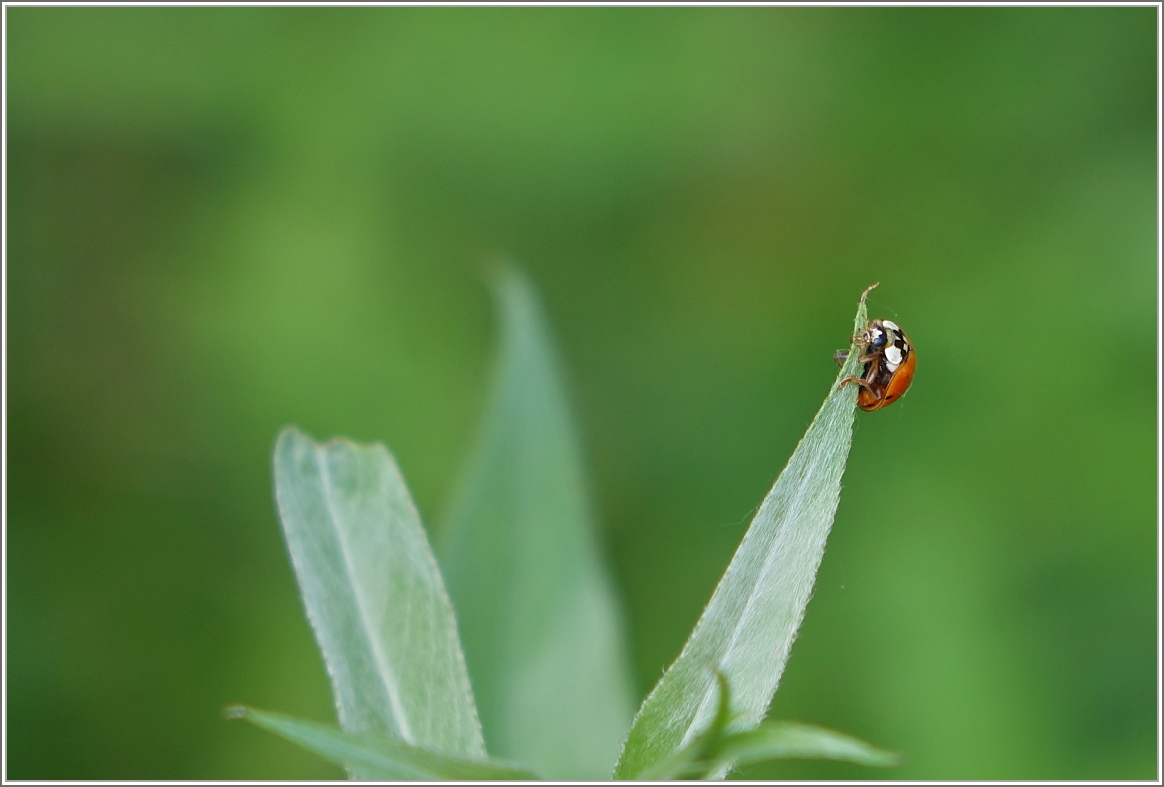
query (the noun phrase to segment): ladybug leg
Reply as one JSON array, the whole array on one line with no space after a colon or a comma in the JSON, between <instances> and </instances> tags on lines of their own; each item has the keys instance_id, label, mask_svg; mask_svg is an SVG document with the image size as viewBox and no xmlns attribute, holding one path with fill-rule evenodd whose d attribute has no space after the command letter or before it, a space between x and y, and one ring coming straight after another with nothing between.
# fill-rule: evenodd
<instances>
[{"instance_id":1,"label":"ladybug leg","mask_svg":"<svg viewBox=\"0 0 1164 787\"><path fill-rule=\"evenodd\" d=\"M867 372L868 379L852 375L847 376L840 381L838 388L842 387L849 382L855 383L861 388L872 391L876 391L872 383L876 375L877 371L876 365L870 365ZM858 358L858 362L865 363L873 359L873 356L866 357L863 351L862 355Z\"/></svg>"},{"instance_id":2,"label":"ladybug leg","mask_svg":"<svg viewBox=\"0 0 1164 787\"><path fill-rule=\"evenodd\" d=\"M859 350L858 363L863 364L870 362L875 358L875 354L871 355L867 354L867 347L860 337L853 337L852 343L857 345ZM843 367L844 363L849 357L849 350L839 350L834 355L834 360L838 365Z\"/></svg>"},{"instance_id":3,"label":"ladybug leg","mask_svg":"<svg viewBox=\"0 0 1164 787\"><path fill-rule=\"evenodd\" d=\"M868 354L865 347L861 347L857 359L858 364L863 365L868 364L876 359L877 354ZM845 359L847 360L849 353L846 351L839 351L833 356L838 365L843 367ZM869 373L870 379L875 373L874 368L870 366Z\"/></svg>"},{"instance_id":4,"label":"ladybug leg","mask_svg":"<svg viewBox=\"0 0 1164 787\"><path fill-rule=\"evenodd\" d=\"M842 387L848 383L853 383L864 389L873 390L873 387L864 378L851 375L841 379L838 388Z\"/></svg>"},{"instance_id":5,"label":"ladybug leg","mask_svg":"<svg viewBox=\"0 0 1164 787\"><path fill-rule=\"evenodd\" d=\"M844 385L851 382L855 384L860 388L871 392L875 399L877 405L872 408L863 404L862 409L877 409L882 406L881 404L884 394L884 389L879 389L873 386L865 379L853 376L848 376L840 381L838 388L843 388Z\"/></svg>"}]
</instances>

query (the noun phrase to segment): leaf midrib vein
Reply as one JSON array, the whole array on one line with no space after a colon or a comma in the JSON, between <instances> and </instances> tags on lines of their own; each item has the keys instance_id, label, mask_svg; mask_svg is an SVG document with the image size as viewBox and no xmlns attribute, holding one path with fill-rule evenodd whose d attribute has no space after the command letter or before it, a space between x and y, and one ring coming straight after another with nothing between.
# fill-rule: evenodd
<instances>
[{"instance_id":1,"label":"leaf midrib vein","mask_svg":"<svg viewBox=\"0 0 1164 787\"><path fill-rule=\"evenodd\" d=\"M379 669L377 675L384 688L399 728L400 738L409 743L413 743L412 732L400 698L395 673L377 640L372 634L372 625L356 580L349 547L338 524L339 520L332 494L333 487L325 449L313 446L320 469L325 506L340 548L349 585L368 646Z\"/></svg>"},{"instance_id":2,"label":"leaf midrib vein","mask_svg":"<svg viewBox=\"0 0 1164 787\"><path fill-rule=\"evenodd\" d=\"M758 596L757 589L770 574L773 562L779 549L781 531L779 524L788 520L788 508L786 505L783 512L778 511L772 519L776 520L761 569L756 575L755 579L747 584L747 597L743 608L735 615L731 628L730 641L720 650L717 658L718 666L722 667L722 661L732 653ZM800 500L805 495L812 477L812 462L807 462L801 469L797 483L781 496L786 501ZM692 736L696 724L704 709L713 698L712 683L707 684L695 711L688 720L680 745L686 745ZM781 477L791 469L800 448L799 444L786 468L781 472ZM767 497L753 520L757 520L764 512ZM814 424L810 424L810 433ZM808 431L802 441L808 437ZM737 555L730 563L735 562Z\"/></svg>"}]
</instances>

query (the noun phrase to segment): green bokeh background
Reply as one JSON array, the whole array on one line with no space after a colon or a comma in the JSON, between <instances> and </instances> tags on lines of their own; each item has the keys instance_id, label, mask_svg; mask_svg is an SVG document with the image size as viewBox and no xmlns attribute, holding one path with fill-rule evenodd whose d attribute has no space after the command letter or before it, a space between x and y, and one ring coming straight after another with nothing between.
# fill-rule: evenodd
<instances>
[{"instance_id":1,"label":"green bokeh background","mask_svg":"<svg viewBox=\"0 0 1164 787\"><path fill-rule=\"evenodd\" d=\"M761 499L826 394L861 289L876 280L871 313L901 321L919 349L918 378L901 404L859 417L844 492L818 586L771 715L835 727L906 754L900 770L801 761L747 769L749 778L1146 779L1156 776L1156 8L353 9L8 8L7 776L11 778L339 778L341 771L269 735L222 719L222 707L238 701L319 720L335 718L323 666L302 611L272 506L270 452L281 425L387 443L396 453L427 523L439 522L466 459L483 405L496 323L479 270L497 252L520 259L540 289L565 362L608 562L623 601L640 697L676 654Z\"/></svg>"}]
</instances>

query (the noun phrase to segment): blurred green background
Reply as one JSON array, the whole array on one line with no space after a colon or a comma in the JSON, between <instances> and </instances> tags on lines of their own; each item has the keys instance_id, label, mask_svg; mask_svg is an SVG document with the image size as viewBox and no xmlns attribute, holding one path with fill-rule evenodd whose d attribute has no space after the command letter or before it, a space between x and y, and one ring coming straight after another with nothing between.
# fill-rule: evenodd
<instances>
[{"instance_id":1,"label":"blurred green background","mask_svg":"<svg viewBox=\"0 0 1164 787\"><path fill-rule=\"evenodd\" d=\"M817 587L771 716L828 725L905 753L906 765L890 772L813 761L749 768L748 778L1149 779L1156 775L1156 8L349 9L8 8L7 776L11 778L337 778L341 771L265 733L221 718L234 701L324 721L335 719L326 676L300 603L272 506L270 450L281 425L387 443L396 453L427 523L440 522L473 441L490 369L495 320L479 271L496 252L520 259L541 291L566 366L604 546L626 614L639 697L676 654L765 493L829 389L861 289L878 280L870 314L899 320L919 348L919 371L909 397L883 412L860 414L840 508Z\"/></svg>"}]
</instances>

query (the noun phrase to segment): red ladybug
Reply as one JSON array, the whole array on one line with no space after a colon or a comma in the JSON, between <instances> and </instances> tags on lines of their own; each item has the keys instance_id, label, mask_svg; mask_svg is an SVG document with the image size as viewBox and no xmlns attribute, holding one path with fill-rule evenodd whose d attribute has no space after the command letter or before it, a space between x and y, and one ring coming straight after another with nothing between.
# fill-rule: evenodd
<instances>
[{"instance_id":1,"label":"red ladybug","mask_svg":"<svg viewBox=\"0 0 1164 787\"><path fill-rule=\"evenodd\" d=\"M865 411L873 411L887 406L905 394L912 381L916 365L916 355L911 342L902 329L892 321L879 319L868 323L863 332L852 338L860 353L857 360L864 366L860 376L848 376L840 381L841 386L851 382L861 387L857 399L858 406ZM848 358L848 351L838 351L834 357L839 366ZM869 291L878 285L874 284L864 292L860 300L864 301Z\"/></svg>"}]
</instances>

